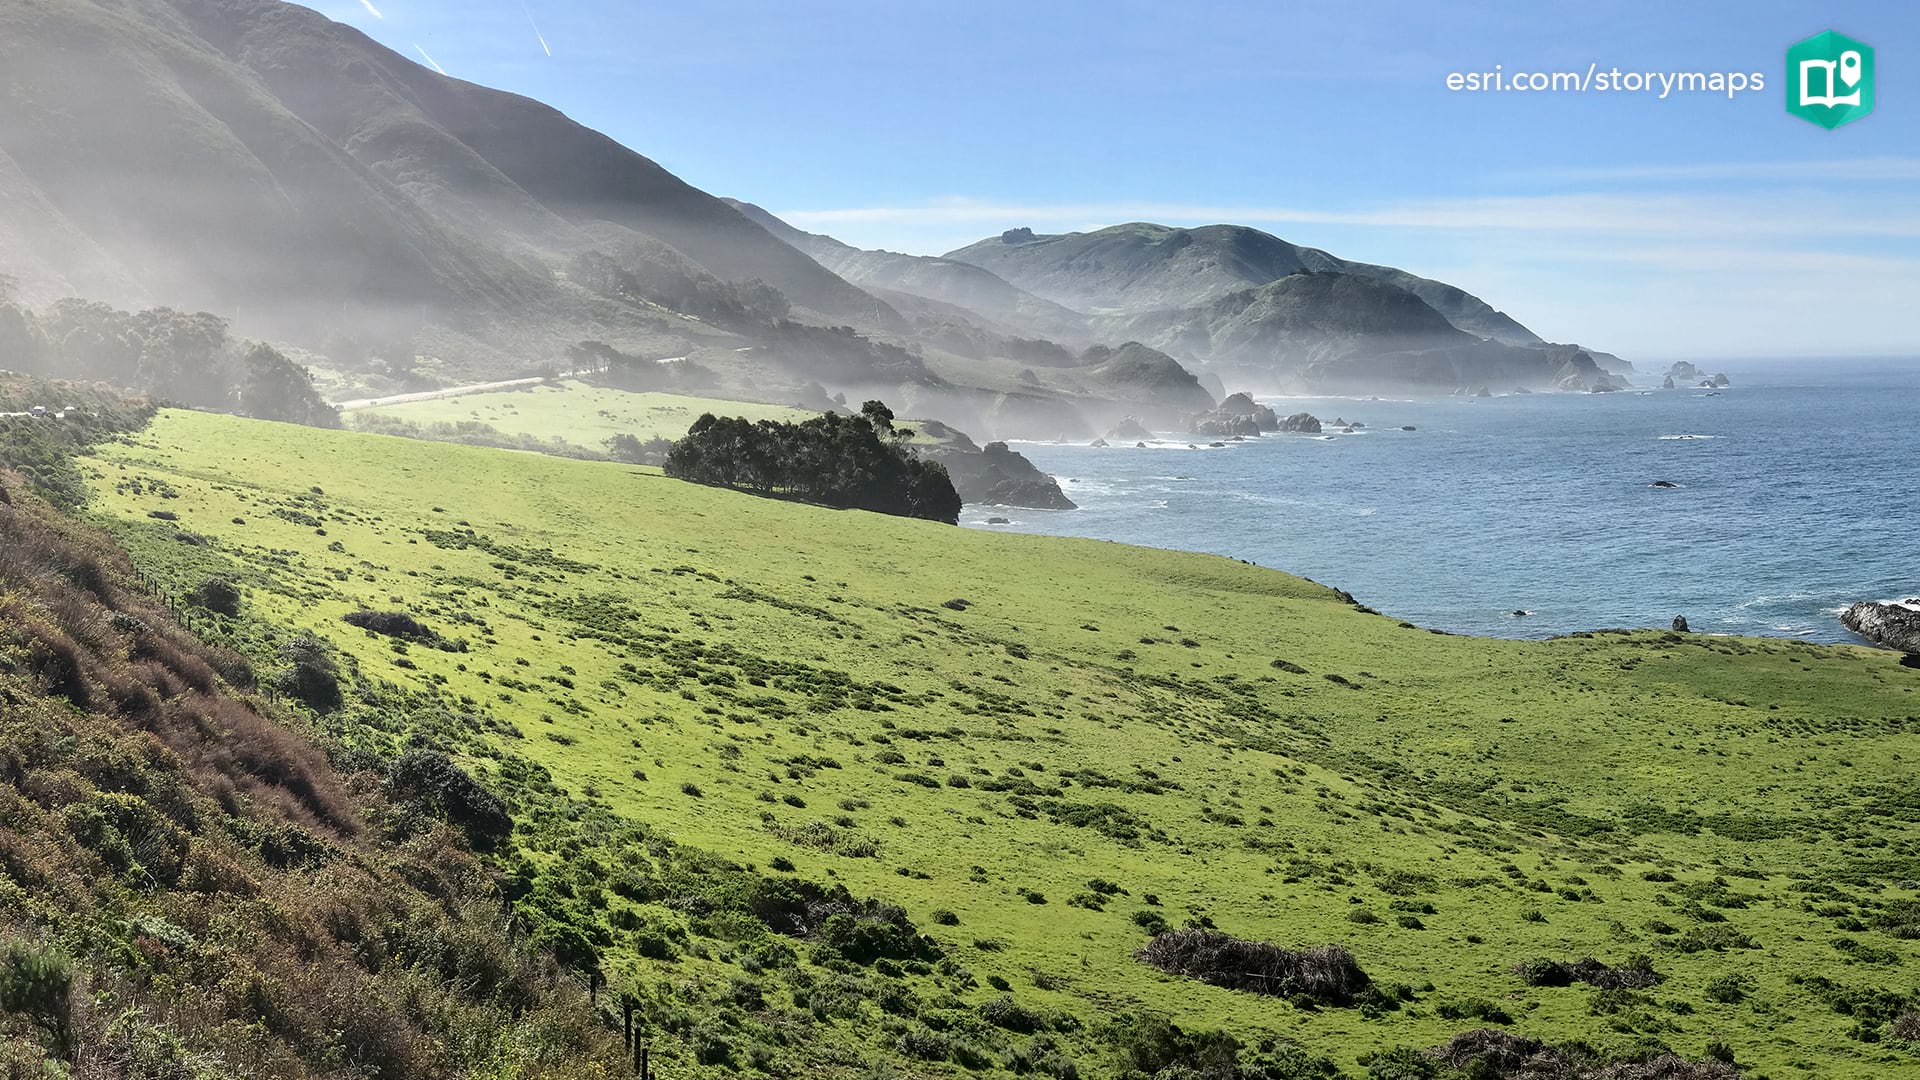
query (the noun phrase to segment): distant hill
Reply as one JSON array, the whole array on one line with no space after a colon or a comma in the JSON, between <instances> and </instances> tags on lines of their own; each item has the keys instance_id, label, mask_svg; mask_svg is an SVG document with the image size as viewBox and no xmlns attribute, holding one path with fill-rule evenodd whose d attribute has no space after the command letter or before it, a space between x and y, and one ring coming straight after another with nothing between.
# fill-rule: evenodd
<instances>
[{"instance_id":1,"label":"distant hill","mask_svg":"<svg viewBox=\"0 0 1920 1080\"><path fill-rule=\"evenodd\" d=\"M1190 308L1300 271L1339 272L1380 280L1407 290L1442 314L1451 324L1476 336L1521 345L1539 344L1542 339L1519 323L1463 290L1391 267L1347 261L1322 250L1300 246L1246 226L1216 225L1187 229L1147 223L1130 223L1084 233L1038 235L1026 228L1015 229L948 253L945 258L983 267L1016 286L1069 307L1102 314L1135 314L1158 309Z\"/></svg>"},{"instance_id":2,"label":"distant hill","mask_svg":"<svg viewBox=\"0 0 1920 1080\"><path fill-rule=\"evenodd\" d=\"M1130 405L1135 415L1170 425L1190 414L1212 409L1216 401L1192 373L1167 354L1137 341L1127 341L1117 349L1101 345L1092 346L1082 358L1087 366L1077 372L1096 393Z\"/></svg>"},{"instance_id":3,"label":"distant hill","mask_svg":"<svg viewBox=\"0 0 1920 1080\"><path fill-rule=\"evenodd\" d=\"M604 318L556 272L558 261L621 233L657 239L723 281L761 279L824 320L884 328L903 325L893 310L648 159L538 102L439 75L310 10L274 0L130 0L110 6L77 0L9 0L0 14L0 267L34 300L75 293L127 304L163 303L239 314L245 325L299 336L345 320L401 334L430 321L481 333L490 324L567 324Z\"/></svg>"},{"instance_id":4,"label":"distant hill","mask_svg":"<svg viewBox=\"0 0 1920 1080\"><path fill-rule=\"evenodd\" d=\"M1387 352L1452 345L1476 340L1404 288L1346 273L1293 272L1261 286L1220 295L1201 306L1153 311L1133 316L1110 316L1100 321L1103 327L1213 364L1296 365L1345 357L1358 352Z\"/></svg>"},{"instance_id":5,"label":"distant hill","mask_svg":"<svg viewBox=\"0 0 1920 1080\"><path fill-rule=\"evenodd\" d=\"M1573 346L1520 346L1482 339L1457 328L1420 297L1393 283L1349 273L1298 271L1261 286L1220 296L1202 306L1096 319L1096 328L1109 335L1127 335L1200 363L1232 384L1264 390L1299 389L1368 394L1388 387L1429 392L1463 389L1587 389L1618 386L1591 355Z\"/></svg>"},{"instance_id":6,"label":"distant hill","mask_svg":"<svg viewBox=\"0 0 1920 1080\"><path fill-rule=\"evenodd\" d=\"M1005 329L1071 344L1083 343L1087 336L1087 316L1014 286L984 268L954 259L861 249L825 235L802 231L752 203L727 200L741 214L849 281L871 290L898 292L962 308Z\"/></svg>"}]
</instances>

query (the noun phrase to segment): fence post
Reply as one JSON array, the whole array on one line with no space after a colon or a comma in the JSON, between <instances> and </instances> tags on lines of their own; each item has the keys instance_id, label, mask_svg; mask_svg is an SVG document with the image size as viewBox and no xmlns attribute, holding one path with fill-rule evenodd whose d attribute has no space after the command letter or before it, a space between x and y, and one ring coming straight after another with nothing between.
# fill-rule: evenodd
<instances>
[{"instance_id":1,"label":"fence post","mask_svg":"<svg viewBox=\"0 0 1920 1080\"><path fill-rule=\"evenodd\" d=\"M629 994L623 998L623 1032L625 1044L629 1050L634 1046L634 1021L635 1003L633 997Z\"/></svg>"}]
</instances>

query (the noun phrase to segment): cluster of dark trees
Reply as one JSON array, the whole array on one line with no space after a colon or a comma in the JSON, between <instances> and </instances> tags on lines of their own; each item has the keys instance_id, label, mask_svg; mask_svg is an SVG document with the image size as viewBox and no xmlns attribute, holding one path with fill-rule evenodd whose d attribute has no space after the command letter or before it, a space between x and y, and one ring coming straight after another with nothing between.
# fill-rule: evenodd
<instances>
[{"instance_id":1,"label":"cluster of dark trees","mask_svg":"<svg viewBox=\"0 0 1920 1080\"><path fill-rule=\"evenodd\" d=\"M831 413L796 424L702 415L666 455L666 474L698 482L842 507L955 523L962 504L943 465L920 459L906 442L912 432L893 426L893 413L880 401L867 401L857 417Z\"/></svg>"},{"instance_id":2,"label":"cluster of dark trees","mask_svg":"<svg viewBox=\"0 0 1920 1080\"><path fill-rule=\"evenodd\" d=\"M0 369L77 381L96 381L142 392L159 400L271 419L320 426L339 426L338 414L318 395L309 372L269 345L232 337L227 321L207 313L187 313L164 307L129 313L98 302L68 298L38 313L0 298Z\"/></svg>"}]
</instances>

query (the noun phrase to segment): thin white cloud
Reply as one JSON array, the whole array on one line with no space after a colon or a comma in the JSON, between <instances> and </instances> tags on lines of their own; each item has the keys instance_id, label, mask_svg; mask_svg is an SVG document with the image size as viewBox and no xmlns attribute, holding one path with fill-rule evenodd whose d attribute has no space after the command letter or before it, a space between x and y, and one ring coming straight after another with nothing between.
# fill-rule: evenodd
<instances>
[{"instance_id":1,"label":"thin white cloud","mask_svg":"<svg viewBox=\"0 0 1920 1080\"><path fill-rule=\"evenodd\" d=\"M523 10L543 50L548 57L552 57L552 51L534 19L529 7L523 1L522 5Z\"/></svg>"},{"instance_id":2,"label":"thin white cloud","mask_svg":"<svg viewBox=\"0 0 1920 1080\"><path fill-rule=\"evenodd\" d=\"M372 15L374 18L384 20L384 15L375 6L370 0L359 0L368 13Z\"/></svg>"},{"instance_id":3,"label":"thin white cloud","mask_svg":"<svg viewBox=\"0 0 1920 1080\"><path fill-rule=\"evenodd\" d=\"M424 49L424 48L416 43L414 46L416 50L429 66L444 77L447 73Z\"/></svg>"}]
</instances>

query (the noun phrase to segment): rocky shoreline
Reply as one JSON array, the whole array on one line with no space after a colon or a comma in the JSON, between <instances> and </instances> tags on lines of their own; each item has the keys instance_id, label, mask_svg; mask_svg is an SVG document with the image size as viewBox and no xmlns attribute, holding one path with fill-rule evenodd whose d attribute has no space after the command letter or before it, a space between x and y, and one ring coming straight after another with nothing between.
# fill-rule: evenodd
<instances>
[{"instance_id":1,"label":"rocky shoreline","mask_svg":"<svg viewBox=\"0 0 1920 1080\"><path fill-rule=\"evenodd\" d=\"M1898 602L1862 602L1854 604L1840 616L1841 623L1854 633L1879 646L1902 651L1912 655L1920 655L1920 598Z\"/></svg>"},{"instance_id":2,"label":"rocky shoreline","mask_svg":"<svg viewBox=\"0 0 1920 1080\"><path fill-rule=\"evenodd\" d=\"M944 444L921 449L924 456L945 466L956 490L966 504L991 505L1053 510L1072 510L1078 507L1061 489L1053 477L1041 471L1022 455L1003 442L990 442L984 447L976 447L970 438L939 421L922 423L922 430L930 436L944 440Z\"/></svg>"}]
</instances>

